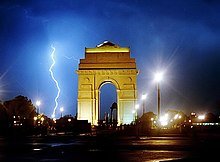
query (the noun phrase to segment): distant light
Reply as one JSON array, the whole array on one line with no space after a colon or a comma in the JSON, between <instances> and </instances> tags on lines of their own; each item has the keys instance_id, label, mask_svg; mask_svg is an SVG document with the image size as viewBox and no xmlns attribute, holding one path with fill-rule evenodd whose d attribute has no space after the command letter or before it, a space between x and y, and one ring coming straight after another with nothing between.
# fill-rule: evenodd
<instances>
[{"instance_id":1,"label":"distant light","mask_svg":"<svg viewBox=\"0 0 220 162\"><path fill-rule=\"evenodd\" d=\"M196 113L195 112L191 112L191 115L196 115Z\"/></svg>"},{"instance_id":2,"label":"distant light","mask_svg":"<svg viewBox=\"0 0 220 162\"><path fill-rule=\"evenodd\" d=\"M164 126L168 125L168 114L166 114L160 118L160 122L162 126Z\"/></svg>"},{"instance_id":3,"label":"distant light","mask_svg":"<svg viewBox=\"0 0 220 162\"><path fill-rule=\"evenodd\" d=\"M155 74L154 79L157 83L158 82L162 81L163 77L163 73L162 72L158 72L156 73Z\"/></svg>"},{"instance_id":4,"label":"distant light","mask_svg":"<svg viewBox=\"0 0 220 162\"><path fill-rule=\"evenodd\" d=\"M136 104L135 107L136 110L139 109L139 104Z\"/></svg>"},{"instance_id":5,"label":"distant light","mask_svg":"<svg viewBox=\"0 0 220 162\"><path fill-rule=\"evenodd\" d=\"M177 119L179 115L177 113L174 117L174 119Z\"/></svg>"},{"instance_id":6,"label":"distant light","mask_svg":"<svg viewBox=\"0 0 220 162\"><path fill-rule=\"evenodd\" d=\"M205 115L200 115L199 114L198 119L202 120L205 119Z\"/></svg>"},{"instance_id":7,"label":"distant light","mask_svg":"<svg viewBox=\"0 0 220 162\"><path fill-rule=\"evenodd\" d=\"M64 110L63 106L62 108L61 106L60 111L63 112Z\"/></svg>"},{"instance_id":8,"label":"distant light","mask_svg":"<svg viewBox=\"0 0 220 162\"><path fill-rule=\"evenodd\" d=\"M146 99L147 95L148 94L143 94L141 99L144 100Z\"/></svg>"},{"instance_id":9,"label":"distant light","mask_svg":"<svg viewBox=\"0 0 220 162\"><path fill-rule=\"evenodd\" d=\"M41 105L41 101L37 100L36 103L37 106L40 106Z\"/></svg>"}]
</instances>

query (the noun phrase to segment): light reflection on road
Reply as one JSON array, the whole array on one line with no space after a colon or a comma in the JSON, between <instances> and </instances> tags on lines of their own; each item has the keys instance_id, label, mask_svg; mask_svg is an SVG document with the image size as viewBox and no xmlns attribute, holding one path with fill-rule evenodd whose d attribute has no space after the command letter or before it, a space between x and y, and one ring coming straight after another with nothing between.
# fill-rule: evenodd
<instances>
[{"instance_id":1,"label":"light reflection on road","mask_svg":"<svg viewBox=\"0 0 220 162\"><path fill-rule=\"evenodd\" d=\"M96 161L102 160L103 155L106 159L105 161L115 161L138 162L153 162L166 161L186 158L192 155L200 156L202 153L197 155L193 153L195 149L198 154L197 150L201 149L200 145L204 148L209 145L203 145L204 138L201 144L199 140L196 140L190 137L142 137L139 139L129 137L125 137L113 140L112 139L100 138L86 136L82 137L54 137L29 137L24 140L13 140L5 138L0 138L0 161L3 162L6 158L8 162L21 161L25 159L25 161L43 161L47 160L54 161L54 160L62 162L69 161L86 161L86 162L95 160ZM195 141L197 142L195 145Z\"/></svg>"}]
</instances>

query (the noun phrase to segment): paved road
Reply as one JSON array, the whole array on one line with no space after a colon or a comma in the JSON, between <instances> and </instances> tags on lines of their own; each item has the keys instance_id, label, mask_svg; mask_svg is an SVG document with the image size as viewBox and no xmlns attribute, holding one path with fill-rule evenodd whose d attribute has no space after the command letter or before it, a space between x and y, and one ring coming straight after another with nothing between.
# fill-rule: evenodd
<instances>
[{"instance_id":1,"label":"paved road","mask_svg":"<svg viewBox=\"0 0 220 162\"><path fill-rule=\"evenodd\" d=\"M93 136L86 135L76 136L44 136L46 137L35 136L23 138L22 137L12 138L0 138L0 161L2 162L6 161L11 162L53 162L88 162L101 161L105 162L112 161L141 162L172 161L196 161L200 160L207 161L218 158L218 152L214 149L219 146L220 140L218 136L203 135L194 137L188 136L187 137L181 136L163 136L151 137L143 136L138 138L130 136L121 136L119 137L113 134L104 134Z\"/></svg>"}]
</instances>

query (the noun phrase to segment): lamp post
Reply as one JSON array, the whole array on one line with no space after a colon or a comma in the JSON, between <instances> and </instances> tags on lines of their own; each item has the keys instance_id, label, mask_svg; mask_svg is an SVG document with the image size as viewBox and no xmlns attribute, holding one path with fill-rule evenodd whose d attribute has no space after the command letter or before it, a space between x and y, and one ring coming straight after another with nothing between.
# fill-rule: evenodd
<instances>
[{"instance_id":1,"label":"lamp post","mask_svg":"<svg viewBox=\"0 0 220 162\"><path fill-rule=\"evenodd\" d=\"M135 122L138 118L137 112L139 108L139 104L136 104L135 107Z\"/></svg>"},{"instance_id":2,"label":"lamp post","mask_svg":"<svg viewBox=\"0 0 220 162\"><path fill-rule=\"evenodd\" d=\"M143 100L143 116L145 112L145 107L144 103L147 96L147 94L143 94L141 99Z\"/></svg>"},{"instance_id":3,"label":"lamp post","mask_svg":"<svg viewBox=\"0 0 220 162\"><path fill-rule=\"evenodd\" d=\"M160 99L161 101L160 97L161 99L160 94L160 82L162 81L163 77L163 73L162 72L159 72L155 73L155 80L157 83L157 94L158 108L158 119L160 119L160 112L161 102Z\"/></svg>"},{"instance_id":4,"label":"lamp post","mask_svg":"<svg viewBox=\"0 0 220 162\"><path fill-rule=\"evenodd\" d=\"M64 108L62 106L60 109L61 114L61 118L62 118L62 114L64 110Z\"/></svg>"},{"instance_id":5,"label":"lamp post","mask_svg":"<svg viewBox=\"0 0 220 162\"><path fill-rule=\"evenodd\" d=\"M39 100L36 101L37 109L37 116L40 112L40 109L41 101Z\"/></svg>"},{"instance_id":6,"label":"lamp post","mask_svg":"<svg viewBox=\"0 0 220 162\"><path fill-rule=\"evenodd\" d=\"M136 112L135 110L132 110L133 118L134 123L135 122L136 114L135 116Z\"/></svg>"}]
</instances>

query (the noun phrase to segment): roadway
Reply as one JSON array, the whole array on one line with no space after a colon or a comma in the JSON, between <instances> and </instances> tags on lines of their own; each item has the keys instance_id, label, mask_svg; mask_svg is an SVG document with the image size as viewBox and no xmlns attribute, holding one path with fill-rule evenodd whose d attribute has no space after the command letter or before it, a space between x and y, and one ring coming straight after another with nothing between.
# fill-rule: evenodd
<instances>
[{"instance_id":1,"label":"roadway","mask_svg":"<svg viewBox=\"0 0 220 162\"><path fill-rule=\"evenodd\" d=\"M218 158L218 151L216 149L220 143L220 139L218 135L212 134L201 134L194 136L169 135L151 136L140 136L137 138L134 136L118 136L113 133L104 133L95 135L87 134L82 134L77 136L65 135L34 136L24 137L0 137L0 161L15 162L21 161L24 162L64 162L87 162L101 161L105 162L112 161L141 162L178 161L209 161Z\"/></svg>"}]
</instances>

